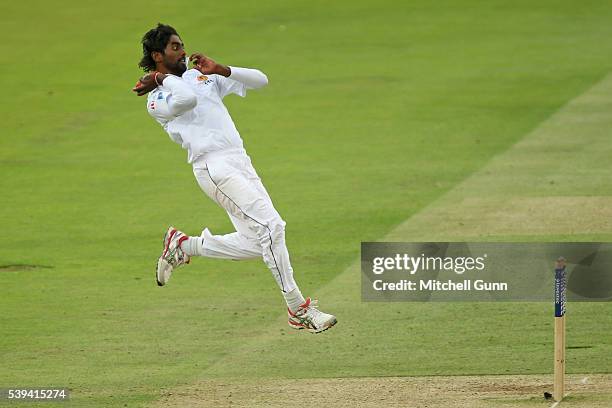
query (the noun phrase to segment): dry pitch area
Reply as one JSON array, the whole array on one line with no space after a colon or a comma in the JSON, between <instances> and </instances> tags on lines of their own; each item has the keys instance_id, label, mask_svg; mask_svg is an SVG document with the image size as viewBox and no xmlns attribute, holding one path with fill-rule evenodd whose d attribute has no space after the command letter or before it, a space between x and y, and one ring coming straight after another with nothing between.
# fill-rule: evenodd
<instances>
[{"instance_id":1,"label":"dry pitch area","mask_svg":"<svg viewBox=\"0 0 612 408\"><path fill-rule=\"evenodd\" d=\"M612 374L600 375L570 375L567 380L567 398L559 404L543 398L544 392L552 392L552 375L509 376L404 377L311 379L288 380L284 379L249 382L236 382L216 380L203 381L195 385L174 390L163 394L155 407L285 407L299 405L322 407L494 407L569 407L609 408L612 400Z\"/></svg>"}]
</instances>

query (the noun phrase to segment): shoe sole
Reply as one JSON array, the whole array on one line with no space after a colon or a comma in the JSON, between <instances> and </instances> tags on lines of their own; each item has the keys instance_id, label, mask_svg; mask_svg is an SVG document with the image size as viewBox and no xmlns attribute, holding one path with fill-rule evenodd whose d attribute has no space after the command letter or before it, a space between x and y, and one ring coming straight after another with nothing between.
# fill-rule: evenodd
<instances>
[{"instance_id":1,"label":"shoe sole","mask_svg":"<svg viewBox=\"0 0 612 408\"><path fill-rule=\"evenodd\" d=\"M160 257L158 260L156 270L156 281L158 286L164 286L167 282L168 281L164 282L159 278L164 275L162 271L166 268L171 268L171 266L162 258L164 257Z\"/></svg>"},{"instance_id":2,"label":"shoe sole","mask_svg":"<svg viewBox=\"0 0 612 408\"><path fill-rule=\"evenodd\" d=\"M337 320L335 317L330 323L323 328L318 330L314 329L308 329L302 326L296 326L290 323L289 324L290 327L296 330L306 330L310 333L315 334L321 333L331 328L337 324Z\"/></svg>"},{"instance_id":3,"label":"shoe sole","mask_svg":"<svg viewBox=\"0 0 612 408\"><path fill-rule=\"evenodd\" d=\"M169 249L169 245L174 235L177 231L174 227L169 227L163 238L162 242L163 246L163 250L161 255L157 263L155 277L156 275L156 282L158 286L164 286L167 282L160 281L160 272L164 266L169 267L166 261L163 259Z\"/></svg>"}]
</instances>

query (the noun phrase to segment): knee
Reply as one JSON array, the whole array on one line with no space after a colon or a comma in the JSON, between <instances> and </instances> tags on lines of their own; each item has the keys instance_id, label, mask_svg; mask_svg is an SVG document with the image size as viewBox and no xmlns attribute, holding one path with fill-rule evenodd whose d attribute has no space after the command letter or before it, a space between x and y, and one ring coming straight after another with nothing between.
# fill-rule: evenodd
<instances>
[{"instance_id":1,"label":"knee","mask_svg":"<svg viewBox=\"0 0 612 408\"><path fill-rule=\"evenodd\" d=\"M285 229L286 223L281 217L277 217L260 226L258 233L261 242L263 246L269 245L273 242L284 241L285 237Z\"/></svg>"},{"instance_id":2,"label":"knee","mask_svg":"<svg viewBox=\"0 0 612 408\"><path fill-rule=\"evenodd\" d=\"M286 223L282 218L278 217L268 223L268 227L272 234L275 235L284 235L286 224Z\"/></svg>"}]
</instances>

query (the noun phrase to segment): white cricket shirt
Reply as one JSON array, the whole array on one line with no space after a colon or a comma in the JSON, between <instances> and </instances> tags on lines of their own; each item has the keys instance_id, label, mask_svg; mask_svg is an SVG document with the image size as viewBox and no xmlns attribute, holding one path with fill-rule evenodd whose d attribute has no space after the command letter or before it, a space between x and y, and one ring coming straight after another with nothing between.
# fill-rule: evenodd
<instances>
[{"instance_id":1,"label":"white cricket shirt","mask_svg":"<svg viewBox=\"0 0 612 408\"><path fill-rule=\"evenodd\" d=\"M260 88L268 83L267 78L261 71L230 66L231 72L230 78L214 74L204 75L195 69L188 70L180 77L168 75L160 86L148 94L147 109L150 115L158 121L173 141L179 144L188 151L188 162L192 163L196 158L206 153L235 148L243 148L243 142L227 109L221 100L231 92L245 98L247 89Z\"/></svg>"}]
</instances>

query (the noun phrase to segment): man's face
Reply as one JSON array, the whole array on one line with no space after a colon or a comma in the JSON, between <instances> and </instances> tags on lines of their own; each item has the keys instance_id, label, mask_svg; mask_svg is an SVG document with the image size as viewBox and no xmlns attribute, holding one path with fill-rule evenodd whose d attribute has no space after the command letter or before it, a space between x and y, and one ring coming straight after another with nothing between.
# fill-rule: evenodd
<instances>
[{"instance_id":1,"label":"man's face","mask_svg":"<svg viewBox=\"0 0 612 408\"><path fill-rule=\"evenodd\" d=\"M178 35L172 35L161 57L162 58L161 63L169 73L180 76L186 71L187 67L185 60L186 52L185 54L184 45Z\"/></svg>"}]
</instances>

